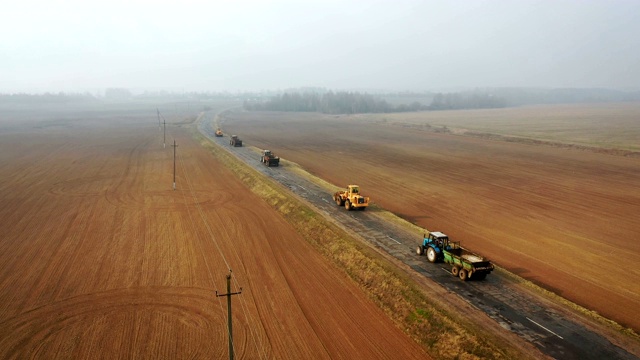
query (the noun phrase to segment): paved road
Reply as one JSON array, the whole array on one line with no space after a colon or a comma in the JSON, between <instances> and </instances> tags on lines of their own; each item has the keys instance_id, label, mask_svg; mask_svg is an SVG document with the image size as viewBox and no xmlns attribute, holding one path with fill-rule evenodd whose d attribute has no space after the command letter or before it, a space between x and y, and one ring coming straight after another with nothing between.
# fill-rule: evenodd
<instances>
[{"instance_id":1,"label":"paved road","mask_svg":"<svg viewBox=\"0 0 640 360\"><path fill-rule=\"evenodd\" d=\"M451 275L450 269L443 264L431 264L425 258L415 255L415 248L421 240L420 235L405 231L384 220L371 211L354 211L348 212L343 208L338 208L329 192L288 170L286 166L274 167L267 167L259 161L259 154L247 147L230 147L228 137L214 137L216 116L214 113L206 113L198 124L199 131L217 144L257 170L282 184L306 200L319 212L324 213L346 227L354 230L366 240L408 265L417 272L433 280L448 290L457 294L466 301L484 312L503 327L533 344L546 354L557 359L640 359L625 350L614 345L608 339L561 315L547 308L535 298L512 287L498 274L492 273L484 281L469 281L463 282Z\"/></svg>"}]
</instances>

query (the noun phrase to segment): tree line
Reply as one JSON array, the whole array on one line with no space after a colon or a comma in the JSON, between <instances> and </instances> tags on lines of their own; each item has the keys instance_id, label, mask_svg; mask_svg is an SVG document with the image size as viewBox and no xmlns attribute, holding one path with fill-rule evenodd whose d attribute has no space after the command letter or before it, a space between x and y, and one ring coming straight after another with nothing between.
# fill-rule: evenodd
<instances>
[{"instance_id":1,"label":"tree line","mask_svg":"<svg viewBox=\"0 0 640 360\"><path fill-rule=\"evenodd\" d=\"M356 92L334 92L330 91L325 93L285 93L273 96L269 101L251 101L245 100L244 105L245 110L266 111L312 112L332 114L381 113L418 111L425 110L463 109L484 108L506 107L506 99L488 94L472 93L451 93L445 94L441 93L435 94L430 105L426 106L417 101L406 104L392 105L383 99L369 94Z\"/></svg>"},{"instance_id":2,"label":"tree line","mask_svg":"<svg viewBox=\"0 0 640 360\"><path fill-rule=\"evenodd\" d=\"M244 108L248 110L265 111L315 112L330 114L380 113L411 111L417 111L425 108L421 103L415 102L409 105L401 105L395 106L382 99L369 94L354 92L336 92L330 91L322 94L316 93L285 93L273 96L271 99L263 102L247 101L244 102Z\"/></svg>"},{"instance_id":3,"label":"tree line","mask_svg":"<svg viewBox=\"0 0 640 360\"><path fill-rule=\"evenodd\" d=\"M24 93L10 94L0 94L0 103L62 103L93 102L98 100L93 95L86 93L82 94L76 93L65 93L61 92L57 93L47 93L41 94L28 94Z\"/></svg>"},{"instance_id":4,"label":"tree line","mask_svg":"<svg viewBox=\"0 0 640 360\"><path fill-rule=\"evenodd\" d=\"M431 110L467 109L499 108L507 107L507 100L503 97L499 97L492 94L472 92L474 93L449 93L445 94L439 93L435 95L429 108Z\"/></svg>"}]
</instances>

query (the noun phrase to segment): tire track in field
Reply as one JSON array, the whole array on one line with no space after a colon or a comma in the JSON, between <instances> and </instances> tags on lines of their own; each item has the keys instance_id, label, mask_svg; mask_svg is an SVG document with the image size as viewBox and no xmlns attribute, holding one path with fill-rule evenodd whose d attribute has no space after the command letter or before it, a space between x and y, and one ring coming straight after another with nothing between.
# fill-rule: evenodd
<instances>
[{"instance_id":1,"label":"tire track in field","mask_svg":"<svg viewBox=\"0 0 640 360\"><path fill-rule=\"evenodd\" d=\"M60 331L82 330L85 337L92 332L86 330L88 325L97 326L101 332L105 328L122 326L133 323L132 328L123 328L122 336L127 339L132 339L136 336L142 337L144 331L157 333L164 337L168 333L174 333L166 329L146 328L138 317L143 312L158 314L178 323L182 327L194 329L205 329L208 337L207 341L216 344L226 343L226 327L218 321L223 316L213 304L210 289L179 287L146 287L142 288L126 288L79 295L29 310L0 323L0 359L19 359L37 356L38 351L44 351ZM133 321L115 322L101 320L107 318L120 318L124 316L133 316ZM240 332L245 332L247 327L242 320L234 322ZM86 341L88 347L96 346L87 340L97 339L80 339ZM160 321L162 325L170 321ZM131 349L135 345L132 340ZM124 354L120 350L116 354Z\"/></svg>"},{"instance_id":2,"label":"tire track in field","mask_svg":"<svg viewBox=\"0 0 640 360\"><path fill-rule=\"evenodd\" d=\"M75 244L73 248L73 253L68 257L59 257L66 262L60 274L55 277L57 279L53 299L59 299L64 288L63 282L67 280L71 268L76 264L76 260L85 252L83 245L87 237L86 230L99 209L95 201L90 208L89 213L81 223L81 228L73 233L71 237L77 237L76 241L69 240L64 242ZM125 172L116 188L124 186L127 191L116 191L119 193L130 193L134 192L134 185L140 178L140 170L141 155L143 148L147 146L152 139L150 138L137 144L130 150L125 168ZM133 168L133 173L131 177L129 176ZM135 167L131 164L135 162Z\"/></svg>"},{"instance_id":3,"label":"tire track in field","mask_svg":"<svg viewBox=\"0 0 640 360\"><path fill-rule=\"evenodd\" d=\"M172 194L164 190L150 191L139 192L132 194L124 194L117 191L107 192L105 195L106 201L119 208L135 209L139 209L144 206L151 208L155 211L169 211L176 210L176 204L171 202L174 198ZM183 202L184 205L211 206L222 206L231 201L233 197L229 193L222 191L195 190L194 192L199 194L195 200Z\"/></svg>"}]
</instances>

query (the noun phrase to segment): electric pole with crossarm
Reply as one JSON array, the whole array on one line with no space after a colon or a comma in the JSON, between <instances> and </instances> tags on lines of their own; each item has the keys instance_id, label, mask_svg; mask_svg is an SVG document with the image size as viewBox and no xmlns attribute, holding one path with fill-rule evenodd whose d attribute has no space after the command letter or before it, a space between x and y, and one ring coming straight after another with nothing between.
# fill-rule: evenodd
<instances>
[{"instance_id":1,"label":"electric pole with crossarm","mask_svg":"<svg viewBox=\"0 0 640 360\"><path fill-rule=\"evenodd\" d=\"M176 190L176 149L177 147L175 139L174 140L174 144L172 145L174 149L174 162L173 171L173 190Z\"/></svg>"},{"instance_id":2,"label":"electric pole with crossarm","mask_svg":"<svg viewBox=\"0 0 640 360\"><path fill-rule=\"evenodd\" d=\"M233 360L234 356L233 344L232 321L231 298L232 295L236 295L241 294L242 290L242 286L239 292L232 293L230 284L231 278L231 270L230 268L229 273L226 277L227 281L227 294L218 294L218 291L216 289L216 297L227 296L228 314L228 324L229 346L229 360Z\"/></svg>"}]
</instances>

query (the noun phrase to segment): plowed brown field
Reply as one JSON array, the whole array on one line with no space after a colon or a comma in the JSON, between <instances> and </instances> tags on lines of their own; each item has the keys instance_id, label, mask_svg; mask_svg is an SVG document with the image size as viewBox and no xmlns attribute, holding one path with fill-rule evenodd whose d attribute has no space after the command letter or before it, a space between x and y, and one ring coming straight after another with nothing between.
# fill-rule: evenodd
<instances>
[{"instance_id":1,"label":"plowed brown field","mask_svg":"<svg viewBox=\"0 0 640 360\"><path fill-rule=\"evenodd\" d=\"M490 140L425 131L405 126L394 126L357 117L309 114L237 112L226 115L222 123L224 131L238 134L249 145L274 150L278 155L301 165L312 173L336 185L357 183L373 202L427 229L443 231L465 246L490 258L498 264L563 296L639 332L640 284L640 158L607 155L581 150ZM415 234L417 244L421 234Z\"/></svg>"},{"instance_id":2,"label":"plowed brown field","mask_svg":"<svg viewBox=\"0 0 640 360\"><path fill-rule=\"evenodd\" d=\"M244 290L233 298L234 349L237 359L313 359L334 358L357 359L427 359L424 350L404 334L344 274L336 270L291 228L277 212L248 191L231 172L181 130L172 127L170 139L178 142L177 191L172 190L173 148L162 148L162 134L149 118L103 118L67 122L59 120L54 125L34 128L31 122L3 124L5 131L0 134L0 301L0 359L68 358L227 359L227 299L215 297L215 291L226 292L226 274L233 268L232 291Z\"/></svg>"}]
</instances>

